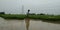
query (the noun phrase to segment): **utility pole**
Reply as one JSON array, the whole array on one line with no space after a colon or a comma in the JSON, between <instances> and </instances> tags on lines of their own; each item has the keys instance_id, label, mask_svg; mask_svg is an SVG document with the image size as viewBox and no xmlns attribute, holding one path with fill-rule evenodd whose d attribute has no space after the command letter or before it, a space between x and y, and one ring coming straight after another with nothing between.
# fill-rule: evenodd
<instances>
[{"instance_id":1,"label":"utility pole","mask_svg":"<svg viewBox=\"0 0 60 30\"><path fill-rule=\"evenodd\" d=\"M24 5L22 5L22 14L24 14Z\"/></svg>"}]
</instances>

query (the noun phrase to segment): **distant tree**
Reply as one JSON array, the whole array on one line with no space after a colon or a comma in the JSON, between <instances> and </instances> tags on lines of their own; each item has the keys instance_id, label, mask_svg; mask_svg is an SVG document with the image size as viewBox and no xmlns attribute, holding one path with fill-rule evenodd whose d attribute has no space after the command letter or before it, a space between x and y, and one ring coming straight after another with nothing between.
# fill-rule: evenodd
<instances>
[{"instance_id":1,"label":"distant tree","mask_svg":"<svg viewBox=\"0 0 60 30\"><path fill-rule=\"evenodd\" d=\"M46 15L42 13L38 14L36 15Z\"/></svg>"},{"instance_id":2,"label":"distant tree","mask_svg":"<svg viewBox=\"0 0 60 30\"><path fill-rule=\"evenodd\" d=\"M40 15L46 15L42 13L41 13Z\"/></svg>"},{"instance_id":3,"label":"distant tree","mask_svg":"<svg viewBox=\"0 0 60 30\"><path fill-rule=\"evenodd\" d=\"M5 14L5 12L0 12L0 14Z\"/></svg>"},{"instance_id":4,"label":"distant tree","mask_svg":"<svg viewBox=\"0 0 60 30\"><path fill-rule=\"evenodd\" d=\"M37 15L35 13L31 13L28 15Z\"/></svg>"}]
</instances>

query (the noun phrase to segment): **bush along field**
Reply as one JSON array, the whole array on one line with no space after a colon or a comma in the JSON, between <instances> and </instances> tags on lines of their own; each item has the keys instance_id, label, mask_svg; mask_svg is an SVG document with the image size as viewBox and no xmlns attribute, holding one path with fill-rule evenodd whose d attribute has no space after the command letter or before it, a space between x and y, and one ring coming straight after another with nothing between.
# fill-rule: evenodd
<instances>
[{"instance_id":1,"label":"bush along field","mask_svg":"<svg viewBox=\"0 0 60 30\"><path fill-rule=\"evenodd\" d=\"M55 21L60 21L60 15L29 15L29 18L32 19L37 19L44 20ZM26 15L24 14L18 14L20 15L16 14L3 14L1 15L0 13L0 17L7 19L25 19L26 17Z\"/></svg>"}]
</instances>

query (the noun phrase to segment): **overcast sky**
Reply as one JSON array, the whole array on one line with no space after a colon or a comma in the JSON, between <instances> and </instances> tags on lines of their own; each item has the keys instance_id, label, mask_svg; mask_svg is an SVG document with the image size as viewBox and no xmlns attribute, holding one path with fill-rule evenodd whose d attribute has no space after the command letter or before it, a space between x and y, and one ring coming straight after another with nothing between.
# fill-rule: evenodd
<instances>
[{"instance_id":1,"label":"overcast sky","mask_svg":"<svg viewBox=\"0 0 60 30\"><path fill-rule=\"evenodd\" d=\"M22 12L22 5L24 5L24 13L26 13L29 8L31 10L30 13L40 13L53 14L60 14L60 0L0 0L0 12L3 11L7 13L11 13L18 14Z\"/></svg>"}]
</instances>

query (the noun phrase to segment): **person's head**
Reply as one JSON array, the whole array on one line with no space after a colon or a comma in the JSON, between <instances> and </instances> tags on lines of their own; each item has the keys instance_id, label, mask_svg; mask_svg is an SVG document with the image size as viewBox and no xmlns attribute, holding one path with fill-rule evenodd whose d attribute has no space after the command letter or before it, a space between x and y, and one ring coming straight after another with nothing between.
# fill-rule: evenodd
<instances>
[{"instance_id":1,"label":"person's head","mask_svg":"<svg viewBox=\"0 0 60 30\"><path fill-rule=\"evenodd\" d=\"M30 11L28 8L28 13Z\"/></svg>"}]
</instances>

